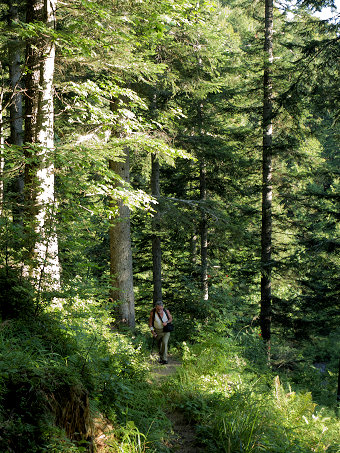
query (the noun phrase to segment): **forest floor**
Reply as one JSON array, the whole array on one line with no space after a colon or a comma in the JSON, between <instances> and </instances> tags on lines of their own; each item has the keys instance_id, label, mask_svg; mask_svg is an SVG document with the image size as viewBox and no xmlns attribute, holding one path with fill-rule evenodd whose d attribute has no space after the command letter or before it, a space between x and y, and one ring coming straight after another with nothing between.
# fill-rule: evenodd
<instances>
[{"instance_id":1,"label":"forest floor","mask_svg":"<svg viewBox=\"0 0 340 453\"><path fill-rule=\"evenodd\" d=\"M170 410L165 412L172 424L172 431L170 432L168 442L167 440L166 445L172 452L183 453L198 453L204 451L196 445L195 436L195 430L193 425L186 420L185 414L177 410ZM170 356L168 359L168 364L164 365L160 365L157 361L152 361L151 376L150 383L157 385L162 380L172 376L181 365L181 362L174 357Z\"/></svg>"},{"instance_id":2,"label":"forest floor","mask_svg":"<svg viewBox=\"0 0 340 453\"><path fill-rule=\"evenodd\" d=\"M170 421L172 426L168 433L168 437L164 444L172 453L199 453L204 451L196 445L195 427L189 423L185 416L181 411L171 408L171 404L168 404L169 409L165 411L166 415ZM173 356L168 357L168 364L164 365L159 364L157 354L153 354L150 361L150 377L148 381L151 386L158 386L161 382L175 374L177 369L181 366L181 362ZM109 444L110 434L114 429L110 421L103 417L98 417L95 421L95 437L96 451L99 453L106 452Z\"/></svg>"}]
</instances>

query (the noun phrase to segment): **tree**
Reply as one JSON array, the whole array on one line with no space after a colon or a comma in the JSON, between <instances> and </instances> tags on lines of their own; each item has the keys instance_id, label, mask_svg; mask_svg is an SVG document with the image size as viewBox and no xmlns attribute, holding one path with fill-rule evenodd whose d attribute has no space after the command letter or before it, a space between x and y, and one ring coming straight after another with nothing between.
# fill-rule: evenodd
<instances>
[{"instance_id":1,"label":"tree","mask_svg":"<svg viewBox=\"0 0 340 453\"><path fill-rule=\"evenodd\" d=\"M261 306L260 319L262 335L263 339L269 344L271 335L271 276L272 264L271 260L272 248L272 223L271 219L272 213L272 136L273 132L272 115L273 106L272 97L272 71L271 67L273 62L273 0L265 0L265 36L264 49L263 108L263 146L262 181L262 222L261 245Z\"/></svg>"},{"instance_id":2,"label":"tree","mask_svg":"<svg viewBox=\"0 0 340 453\"><path fill-rule=\"evenodd\" d=\"M23 71L22 57L23 49L23 40L13 33L13 35L8 41L9 76L11 97L9 102L10 118L10 136L8 140L9 144L22 149L23 141L23 83L22 79ZM23 208L23 193L24 183L23 172L21 171L14 178L12 185L13 198L12 204L13 222L22 222ZM10 31L19 21L19 8L17 2L9 2L8 23Z\"/></svg>"},{"instance_id":3,"label":"tree","mask_svg":"<svg viewBox=\"0 0 340 453\"><path fill-rule=\"evenodd\" d=\"M130 226L130 213L129 208L122 199L111 202L111 206L116 212L111 221L110 232L110 268L111 284L112 288L110 294L113 299L118 306L119 321L126 323L129 327L134 328L135 324L135 312L133 282L133 273ZM110 160L110 168L120 180L116 187L121 186L122 182L129 183L130 176L129 153L129 149L125 149L125 151L121 161L116 161Z\"/></svg>"},{"instance_id":4,"label":"tree","mask_svg":"<svg viewBox=\"0 0 340 453\"><path fill-rule=\"evenodd\" d=\"M228 45L226 37L221 41L221 34L214 32L217 27L226 31L225 22L225 11L215 2L197 2L194 8L187 12L187 19L191 26L184 25L178 32L178 41L184 46L181 50L182 54L175 53L172 57L181 78L176 95L177 101L187 118L180 127L177 140L179 144L189 150L198 160L197 169L198 177L192 176L192 165L188 165L188 173L196 185L194 191L199 201L196 205L198 215L195 221L200 237L200 268L199 277L201 289L201 296L204 301L209 299L208 271L209 262L208 255L208 246L209 218L207 211L208 191L207 168L215 158L213 148L216 143L212 137L218 135L222 130L212 132L211 119L207 112L215 94L222 90L225 74L219 75L223 67L224 54ZM191 229L190 243L195 232ZM190 52L191 56L184 56Z\"/></svg>"},{"instance_id":5,"label":"tree","mask_svg":"<svg viewBox=\"0 0 340 453\"><path fill-rule=\"evenodd\" d=\"M0 216L1 218L3 212L4 192L4 166L5 162L4 157L4 141L3 118L3 106L4 88L2 83L0 94ZM2 65L0 60L0 71L1 77L3 74Z\"/></svg>"},{"instance_id":6,"label":"tree","mask_svg":"<svg viewBox=\"0 0 340 453\"><path fill-rule=\"evenodd\" d=\"M26 156L25 175L25 224L28 241L27 246L29 253L28 271L36 280L38 289L52 284L59 285L60 273L58 255L58 245L54 220L56 209L54 189L54 166L53 162L54 144L53 80L55 56L55 44L53 38L53 32L55 25L56 1L45 2L40 0L30 0L27 4L27 23L44 27L44 33L37 38L35 34L27 40L26 57L25 118L25 135L24 139Z\"/></svg>"},{"instance_id":7,"label":"tree","mask_svg":"<svg viewBox=\"0 0 340 453\"><path fill-rule=\"evenodd\" d=\"M153 303L162 300L162 264L161 260L162 254L160 232L160 215L161 215L159 206L160 194L160 166L158 157L155 153L151 155L152 163L151 178L152 196L156 199L157 203L153 217L152 226L152 246L153 268Z\"/></svg>"}]
</instances>

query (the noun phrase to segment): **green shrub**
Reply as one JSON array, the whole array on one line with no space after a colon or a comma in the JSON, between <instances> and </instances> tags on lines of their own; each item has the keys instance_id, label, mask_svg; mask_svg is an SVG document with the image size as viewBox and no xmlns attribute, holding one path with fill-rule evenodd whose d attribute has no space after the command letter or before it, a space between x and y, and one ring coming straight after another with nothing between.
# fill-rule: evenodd
<instances>
[{"instance_id":1,"label":"green shrub","mask_svg":"<svg viewBox=\"0 0 340 453\"><path fill-rule=\"evenodd\" d=\"M21 276L19 271L8 267L0 268L0 318L3 320L11 319L21 317L21 318L25 317L29 318L33 315L36 309L34 302L34 290L28 279Z\"/></svg>"},{"instance_id":2,"label":"green shrub","mask_svg":"<svg viewBox=\"0 0 340 453\"><path fill-rule=\"evenodd\" d=\"M52 400L58 390L75 385L81 385L74 370L67 365L65 358L72 348L72 342L66 341L65 337L56 324L45 317L31 319L30 324L23 320L6 321L1 325L0 334L0 361L1 403L0 422L1 431L0 442L0 451L29 452L41 451L42 446L55 421L52 406Z\"/></svg>"},{"instance_id":3,"label":"green shrub","mask_svg":"<svg viewBox=\"0 0 340 453\"><path fill-rule=\"evenodd\" d=\"M293 453L324 452L333 453L337 451L340 434L340 425L333 413L317 406L312 397L312 393L305 390L293 389L287 384L282 384L279 377L274 375L266 363L266 355L259 334L249 331L225 338L218 333L200 333L194 345L183 344L183 367L172 380L166 384L166 389L175 407L185 412L186 418L196 426L198 441L204 445L204 451L211 452L242 453L257 453L265 451L272 453Z\"/></svg>"}]
</instances>

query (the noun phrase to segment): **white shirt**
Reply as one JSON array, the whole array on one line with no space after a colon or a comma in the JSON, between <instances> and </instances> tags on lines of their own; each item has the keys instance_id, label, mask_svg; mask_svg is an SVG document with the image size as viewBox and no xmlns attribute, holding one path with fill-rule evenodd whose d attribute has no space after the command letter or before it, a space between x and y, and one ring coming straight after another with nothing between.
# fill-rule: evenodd
<instances>
[{"instance_id":1,"label":"white shirt","mask_svg":"<svg viewBox=\"0 0 340 453\"><path fill-rule=\"evenodd\" d=\"M154 327L159 330L163 328L163 325L160 319L160 317L156 310L155 314L154 323ZM163 311L163 315L162 320L163 322L167 322L168 320L167 316L164 309Z\"/></svg>"}]
</instances>

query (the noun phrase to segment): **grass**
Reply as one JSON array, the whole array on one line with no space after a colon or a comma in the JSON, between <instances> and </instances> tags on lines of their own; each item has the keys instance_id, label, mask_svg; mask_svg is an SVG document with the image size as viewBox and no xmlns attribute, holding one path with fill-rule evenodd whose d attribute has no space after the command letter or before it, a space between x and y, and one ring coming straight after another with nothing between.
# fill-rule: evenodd
<instances>
[{"instance_id":1,"label":"grass","mask_svg":"<svg viewBox=\"0 0 340 453\"><path fill-rule=\"evenodd\" d=\"M152 385L149 382L149 346L143 329L140 334L114 332L109 328L110 320L108 312L95 301L68 300L51 308L49 313L30 320L7 321L0 326L0 448L5 453L33 453L37 452L69 453L86 451L86 439L82 442L70 440L61 426L57 426L48 399L74 386L89 397L91 415L108 419L110 428L105 431L105 453L142 453L168 453L167 440L171 431L171 424L164 411L181 411L195 429L198 443L205 452L246 453L268 452L273 453L339 453L340 425L333 406L327 405L337 376L327 375L327 386L323 391L325 404L314 399L314 393L319 396L320 376L307 366L303 368L300 355L296 374L283 372L281 350L287 358L287 348L273 346L273 353L281 367L275 370L268 367L264 345L256 330L244 329L236 334L224 333L223 326L198 330L194 343L177 344L177 352L181 354L182 365L174 375ZM290 353L289 364L295 363ZM296 376L305 377L296 383ZM17 399L13 406L13 393Z\"/></svg>"},{"instance_id":2,"label":"grass","mask_svg":"<svg viewBox=\"0 0 340 453\"><path fill-rule=\"evenodd\" d=\"M175 407L185 412L186 416L196 427L198 440L207 452L248 453L254 452L288 453L326 452L331 453L339 452L340 424L333 409L317 405L313 400L312 393L304 390L294 390L289 383L281 382L280 378L265 364L263 343L255 332L249 332L241 336L225 338L202 334L194 345L183 344L183 367L173 379L165 384L166 390L170 395ZM250 345L253 353L244 351Z\"/></svg>"}]
</instances>

